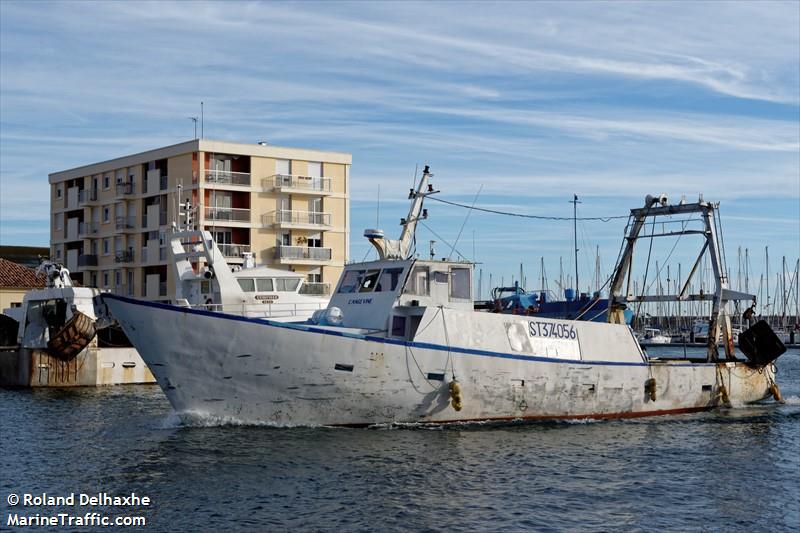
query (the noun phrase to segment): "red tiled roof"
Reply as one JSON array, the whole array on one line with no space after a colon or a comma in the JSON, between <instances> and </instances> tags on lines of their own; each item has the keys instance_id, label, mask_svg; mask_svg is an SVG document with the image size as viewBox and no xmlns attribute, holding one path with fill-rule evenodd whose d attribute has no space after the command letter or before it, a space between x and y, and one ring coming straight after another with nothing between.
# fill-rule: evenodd
<instances>
[{"instance_id":1,"label":"red tiled roof","mask_svg":"<svg viewBox=\"0 0 800 533\"><path fill-rule=\"evenodd\" d=\"M36 277L35 270L2 258L0 258L0 288L41 288L45 286L45 276Z\"/></svg>"}]
</instances>

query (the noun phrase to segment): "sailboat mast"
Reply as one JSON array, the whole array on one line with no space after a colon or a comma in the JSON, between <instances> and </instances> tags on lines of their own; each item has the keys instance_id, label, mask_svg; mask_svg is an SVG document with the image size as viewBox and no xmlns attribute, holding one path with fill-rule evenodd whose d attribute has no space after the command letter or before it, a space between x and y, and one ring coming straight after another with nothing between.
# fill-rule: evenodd
<instances>
[{"instance_id":1,"label":"sailboat mast","mask_svg":"<svg viewBox=\"0 0 800 533\"><path fill-rule=\"evenodd\" d=\"M575 286L576 296L580 293L578 271L578 252L579 250L577 244L577 204L580 203L576 194L574 194L574 199L570 202L573 203L573 218L574 240L574 250L575 272Z\"/></svg>"},{"instance_id":2,"label":"sailboat mast","mask_svg":"<svg viewBox=\"0 0 800 533\"><path fill-rule=\"evenodd\" d=\"M745 247L745 281L744 292L749 292L749 249Z\"/></svg>"},{"instance_id":3,"label":"sailboat mast","mask_svg":"<svg viewBox=\"0 0 800 533\"><path fill-rule=\"evenodd\" d=\"M766 276L765 274L766 282L766 309L767 309L766 313L767 321L769 318L770 303L769 286L770 282L769 269L769 263L768 246L765 246L765 254Z\"/></svg>"}]
</instances>

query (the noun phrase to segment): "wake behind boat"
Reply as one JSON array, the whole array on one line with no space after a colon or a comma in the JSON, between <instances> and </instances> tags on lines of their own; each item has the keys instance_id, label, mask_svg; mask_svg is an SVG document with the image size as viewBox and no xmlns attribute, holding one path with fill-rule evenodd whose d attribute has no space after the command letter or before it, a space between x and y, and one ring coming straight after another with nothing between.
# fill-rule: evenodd
<instances>
[{"instance_id":1,"label":"wake behind boat","mask_svg":"<svg viewBox=\"0 0 800 533\"><path fill-rule=\"evenodd\" d=\"M621 289L629 264L624 254L613 283L608 312L610 323L562 320L481 312L474 310L471 263L412 258L411 250L417 222L427 214L421 207L426 196L437 193L429 183L432 175L426 166L417 189L411 192L412 205L398 240L387 240L379 229L364 232L378 252L379 260L347 265L327 308L304 322L279 321L211 310L161 304L104 294L100 298L146 360L175 410L182 415L200 414L225 419L286 425L365 425L391 423L441 423L490 420L616 418L702 411L725 405L755 402L778 393L773 362L781 348L771 345L756 335L753 361L735 361L731 350L719 361L716 344L709 344L709 356L701 360L650 358L640 348L624 317L627 298ZM635 231L653 213L692 208L713 217L713 206L705 202L674 207L648 196L646 209L632 210ZM743 295L730 293L720 277L711 329L725 331L726 301ZM709 246L716 247L714 234L707 235Z\"/></svg>"}]
</instances>

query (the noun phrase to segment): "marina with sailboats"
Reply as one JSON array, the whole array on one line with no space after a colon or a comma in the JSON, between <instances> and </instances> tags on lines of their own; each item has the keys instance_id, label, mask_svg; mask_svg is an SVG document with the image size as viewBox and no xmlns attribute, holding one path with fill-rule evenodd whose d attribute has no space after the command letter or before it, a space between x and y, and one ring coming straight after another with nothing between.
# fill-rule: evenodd
<instances>
[{"instance_id":1,"label":"marina with sailboats","mask_svg":"<svg viewBox=\"0 0 800 533\"><path fill-rule=\"evenodd\" d=\"M651 296L626 309L626 322L634 329L641 344L674 344L684 346L705 346L708 336L708 318L711 313L714 272L707 255L701 253L689 269L680 262L660 263L657 259L641 274L632 278L627 288L630 294ZM598 245L595 250L592 284L587 284L583 290L576 290L573 280L578 279L577 266L574 277L566 270L563 255L558 262L558 277L549 283L544 257L538 258L538 275L527 277L524 263L519 264L518 274L509 276L512 286L503 286L506 278L488 273L489 291L484 290L484 273L480 268L476 282L479 307L498 312L572 319L605 321L606 313L609 275L602 272L600 251ZM751 299L733 302L731 317L736 342L739 333L761 319L769 324L784 344L800 345L800 257L794 260L794 267L783 255L777 274L771 266L768 246L763 249L763 272L754 273L749 249L738 247L735 267L726 263L725 271L730 286L739 292L751 294ZM574 266L580 263L576 229L573 245L574 255L568 259ZM525 290L533 280L537 289ZM580 219L576 216L572 222L575 228ZM492 283L500 277L500 286ZM695 294L695 298L687 298L686 294Z\"/></svg>"}]
</instances>

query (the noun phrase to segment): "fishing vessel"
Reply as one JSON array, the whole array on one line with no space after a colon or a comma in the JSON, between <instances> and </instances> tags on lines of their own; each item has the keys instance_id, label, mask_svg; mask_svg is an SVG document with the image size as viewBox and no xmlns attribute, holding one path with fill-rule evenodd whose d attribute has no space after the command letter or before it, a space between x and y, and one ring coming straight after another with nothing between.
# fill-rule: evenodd
<instances>
[{"instance_id":1,"label":"fishing vessel","mask_svg":"<svg viewBox=\"0 0 800 533\"><path fill-rule=\"evenodd\" d=\"M0 386L15 387L90 386L147 383L154 383L155 379L137 352L120 332L98 323L92 299L101 293L99 289L74 286L67 269L58 263L43 261L36 272L45 277L45 287L27 292L20 307L4 309L2 325L8 330L4 337L16 339L16 345L0 352Z\"/></svg>"},{"instance_id":2,"label":"fishing vessel","mask_svg":"<svg viewBox=\"0 0 800 533\"><path fill-rule=\"evenodd\" d=\"M665 197L648 197L645 208L631 210L632 228L612 283L607 323L550 319L475 311L472 296L472 263L421 259L411 253L416 225L428 212L422 209L424 198L436 193L428 166L414 189L410 193L411 207L398 240L387 239L381 230L366 230L364 234L378 252L378 260L347 264L327 307L305 321L279 321L224 312L136 300L106 293L98 297L142 354L176 412L185 418L202 417L282 425L330 425L361 426L397 423L437 423L557 419L619 418L692 412L779 397L774 362L781 348L754 334L753 360L743 361L734 358L732 343L727 343L721 355L715 342L708 345L708 356L701 359L652 358L643 353L623 314L627 304L637 300L623 288L636 238L648 216L693 210L713 221L714 206L706 202L676 206L668 205ZM728 300L751 296L728 291L724 275L719 275L710 330L729 332L726 310ZM714 231L703 233L710 248L717 250Z\"/></svg>"}]
</instances>

